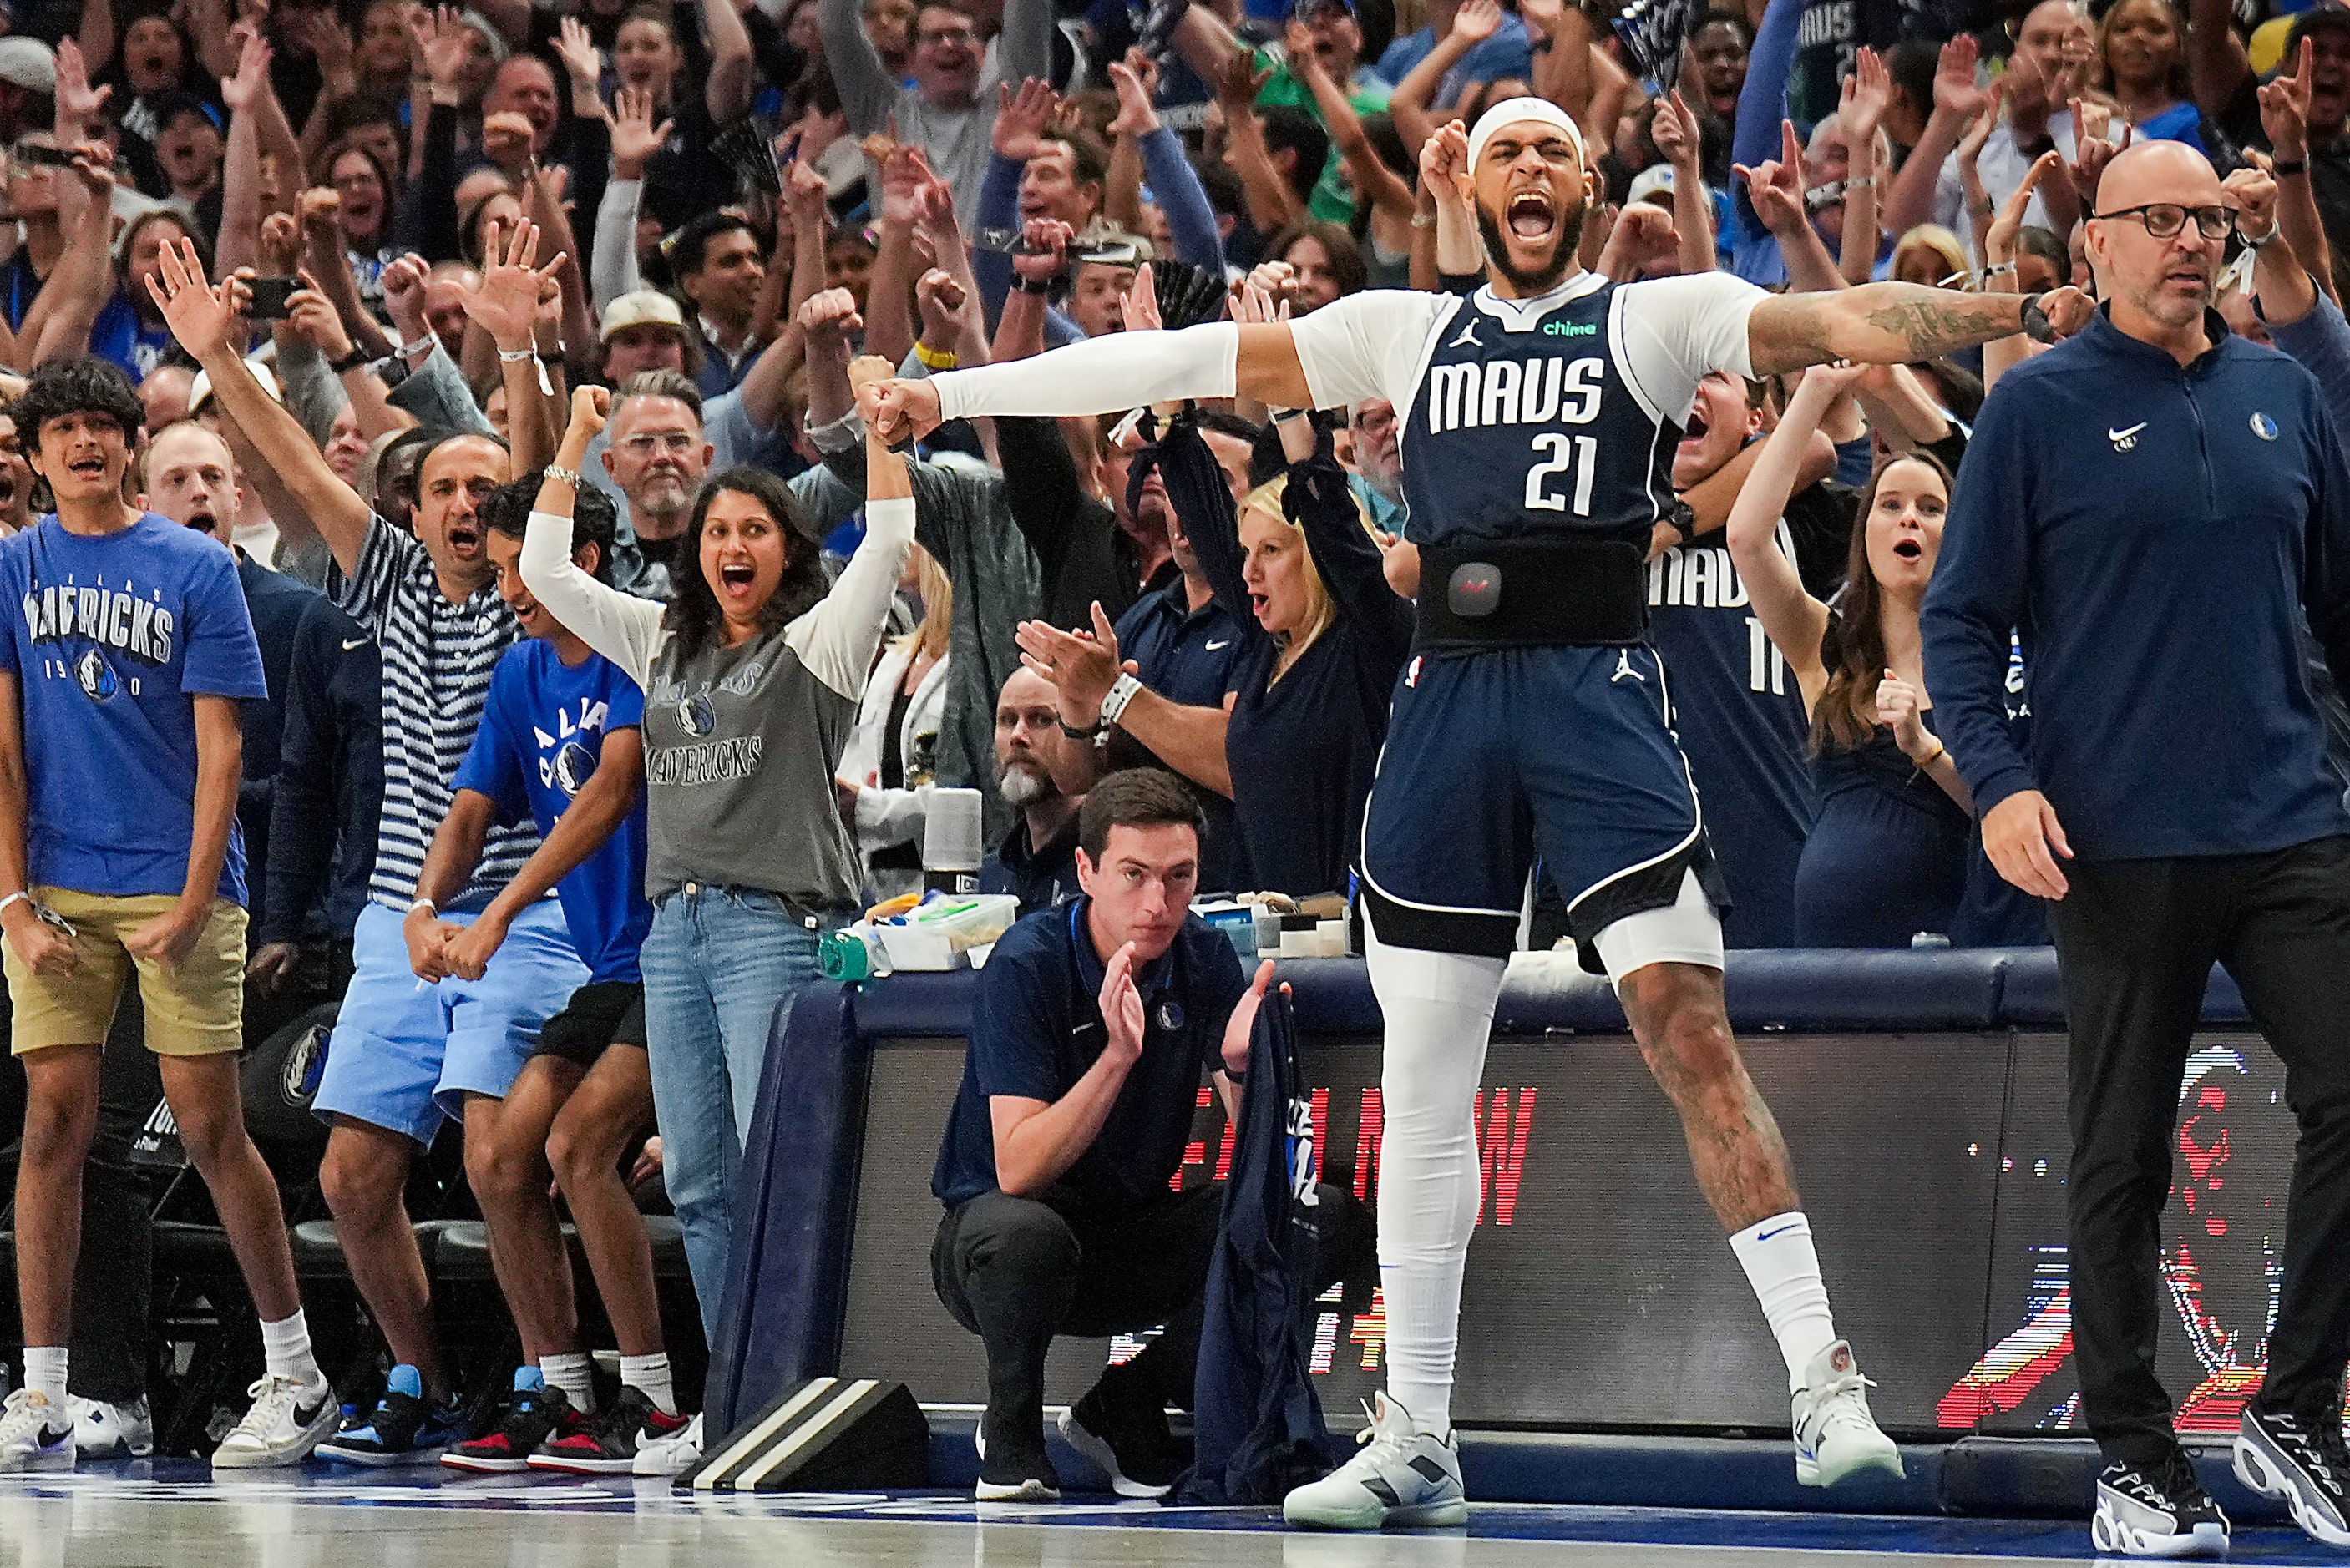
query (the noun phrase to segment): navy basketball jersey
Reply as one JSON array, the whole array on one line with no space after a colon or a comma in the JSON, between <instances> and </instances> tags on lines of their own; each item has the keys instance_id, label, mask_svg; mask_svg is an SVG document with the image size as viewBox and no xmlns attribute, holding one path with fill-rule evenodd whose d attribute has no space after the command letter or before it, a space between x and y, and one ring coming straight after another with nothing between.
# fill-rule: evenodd
<instances>
[{"instance_id":1,"label":"navy basketball jersey","mask_svg":"<svg viewBox=\"0 0 2350 1568\"><path fill-rule=\"evenodd\" d=\"M1409 539L1425 545L1565 535L1646 542L1673 502L1669 466L1681 431L1640 407L1617 367L1615 285L1603 279L1596 288L1566 296L1534 320L1515 325L1467 303L1438 334L1436 347L1400 434Z\"/></svg>"},{"instance_id":2,"label":"navy basketball jersey","mask_svg":"<svg viewBox=\"0 0 2350 1568\"><path fill-rule=\"evenodd\" d=\"M1805 753L1808 723L1796 681L1752 609L1742 580L1718 533L1711 542L1676 546L1648 564L1648 635L1665 667L1672 724L1691 772L1711 847L1732 899L1723 922L1726 943L1732 948L1785 947L1794 942L1794 875L1816 810ZM1783 521L1779 527L1779 548L1794 560L1793 535Z\"/></svg>"},{"instance_id":3,"label":"navy basketball jersey","mask_svg":"<svg viewBox=\"0 0 2350 1568\"><path fill-rule=\"evenodd\" d=\"M1292 323L1293 340L1317 408L1385 398L1398 410L1409 539L1426 546L1565 535L1647 543L1674 503L1669 468L1699 379L1717 369L1742 376L1751 369L1747 319L1763 292L1722 273L1619 286L1587 272L1533 299L1502 300L1485 286L1466 298L1383 290L1347 296Z\"/></svg>"}]
</instances>

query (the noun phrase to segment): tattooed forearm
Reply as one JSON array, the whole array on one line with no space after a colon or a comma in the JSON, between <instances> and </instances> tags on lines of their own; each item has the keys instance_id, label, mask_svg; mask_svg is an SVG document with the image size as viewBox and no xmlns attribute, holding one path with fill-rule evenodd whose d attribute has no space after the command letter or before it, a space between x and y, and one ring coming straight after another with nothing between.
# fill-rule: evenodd
<instances>
[{"instance_id":1,"label":"tattooed forearm","mask_svg":"<svg viewBox=\"0 0 2350 1568\"><path fill-rule=\"evenodd\" d=\"M2018 332L2023 296L2005 294L1975 295L1887 281L1837 292L1781 296L1757 305L1750 321L1750 347L1754 372L1764 376L1836 359L1888 364L1913 362Z\"/></svg>"},{"instance_id":2,"label":"tattooed forearm","mask_svg":"<svg viewBox=\"0 0 2350 1568\"><path fill-rule=\"evenodd\" d=\"M1921 286L1894 283L1869 286L1865 292L1876 295L1880 289L1900 292L1867 311L1866 326L1904 344L1903 362L1919 360L2019 331L2023 296L2004 294L1970 295Z\"/></svg>"}]
</instances>

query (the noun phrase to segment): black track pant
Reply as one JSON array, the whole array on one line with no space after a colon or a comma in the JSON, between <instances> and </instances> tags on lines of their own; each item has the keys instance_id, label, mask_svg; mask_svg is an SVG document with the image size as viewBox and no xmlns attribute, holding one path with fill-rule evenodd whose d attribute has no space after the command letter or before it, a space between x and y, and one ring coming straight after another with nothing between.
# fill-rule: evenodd
<instances>
[{"instance_id":1,"label":"black track pant","mask_svg":"<svg viewBox=\"0 0 2350 1568\"><path fill-rule=\"evenodd\" d=\"M1097 1337L1165 1325L1162 1333L1135 1358L1104 1372L1101 1392L1113 1402L1191 1407L1203 1312L1202 1300L1219 1223L1221 1189L1205 1184L1137 1210L1107 1216L1054 1201L984 1192L945 1213L931 1253L934 1282L941 1302L960 1324L982 1336L987 1349L991 1424L1028 1432L1041 1428L1045 1358L1055 1334ZM1313 1291L1327 1288L1369 1244L1367 1216L1349 1194L1326 1184L1318 1188L1325 1229Z\"/></svg>"},{"instance_id":2,"label":"black track pant","mask_svg":"<svg viewBox=\"0 0 2350 1568\"><path fill-rule=\"evenodd\" d=\"M2070 1030L2068 1207L2075 1354L2090 1429L2109 1459L2154 1464L2174 1445L2171 1400L2154 1370L2158 1327L2167 1310L2159 1274L2161 1213L2171 1187L2181 1082L2210 967L2217 961L2235 978L2254 1023L2287 1067L2286 1097L2299 1127L2286 1224L2281 1300L2259 1407L2339 1417L2345 1358L2350 1358L2350 836L2333 836L2261 855L2068 865L2069 894L2051 908Z\"/></svg>"}]
</instances>

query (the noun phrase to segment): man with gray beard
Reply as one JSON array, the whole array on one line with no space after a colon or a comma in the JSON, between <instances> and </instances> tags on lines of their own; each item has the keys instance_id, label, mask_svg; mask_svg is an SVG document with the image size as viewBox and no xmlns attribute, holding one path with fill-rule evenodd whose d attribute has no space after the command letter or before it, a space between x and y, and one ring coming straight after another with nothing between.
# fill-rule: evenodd
<instances>
[{"instance_id":1,"label":"man with gray beard","mask_svg":"<svg viewBox=\"0 0 2350 1568\"><path fill-rule=\"evenodd\" d=\"M1055 906L1076 893L1077 808L1100 771L1096 748L1068 735L1059 724L1055 688L1025 667L1014 670L1002 686L993 724L997 792L1020 813L1001 846L984 859L981 872L981 891L1017 895L1022 915Z\"/></svg>"}]
</instances>

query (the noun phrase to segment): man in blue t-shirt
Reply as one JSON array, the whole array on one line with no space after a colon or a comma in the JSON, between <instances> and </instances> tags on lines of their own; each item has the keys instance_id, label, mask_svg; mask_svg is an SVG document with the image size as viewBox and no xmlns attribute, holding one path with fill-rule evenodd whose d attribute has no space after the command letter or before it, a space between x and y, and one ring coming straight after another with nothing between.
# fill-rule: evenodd
<instances>
[{"instance_id":1,"label":"man in blue t-shirt","mask_svg":"<svg viewBox=\"0 0 2350 1568\"><path fill-rule=\"evenodd\" d=\"M208 538L122 503L130 441L144 414L127 376L99 360L46 366L13 410L58 512L0 545L0 601L13 611L0 644L0 909L15 1054L25 1060L28 1096L16 1199L16 1259L26 1348L24 1385L0 1408L0 1469L70 1468L77 1451L66 1396L73 1281L79 1245L80 1181L97 1104L99 1056L123 984L137 972L146 1032L187 1155L206 1181L263 1322L266 1370L251 1409L214 1454L220 1467L297 1464L334 1426L338 1407L311 1354L275 1179L244 1128L236 1057L242 1044L245 869L234 817L242 751L237 702L265 695L260 656L232 557Z\"/></svg>"},{"instance_id":2,"label":"man in blue t-shirt","mask_svg":"<svg viewBox=\"0 0 2350 1568\"><path fill-rule=\"evenodd\" d=\"M525 636L499 659L472 748L417 883L420 899L452 898L474 873L489 830L497 824L534 821L541 846L470 924L441 916L423 903L411 910L403 930L417 974L480 979L518 914L555 892L588 979L542 1028L536 1050L512 1084L482 1158L470 1161L476 1197L494 1237L493 1268L516 1323L525 1356L504 1418L495 1429L448 1449L442 1462L459 1469L628 1473L642 1438L658 1441L682 1430L662 1338L648 1241L619 1169L654 1122L638 955L652 915L644 893L647 847L639 687L554 618L525 588L516 563L543 476L534 472L493 493L481 513L498 590ZM565 1192L620 1348L622 1393L596 1422L588 1356L579 1338L571 1266L548 1194L550 1179ZM598 491L581 491L573 515L574 560L608 583L617 511Z\"/></svg>"},{"instance_id":3,"label":"man in blue t-shirt","mask_svg":"<svg viewBox=\"0 0 2350 1568\"><path fill-rule=\"evenodd\" d=\"M1228 940L1188 911L1197 884L1201 814L1190 789L1166 771L1144 768L1115 773L1091 788L1079 813L1077 874L1086 897L1024 919L998 943L982 977L962 1078L933 1174L933 1192L947 1208L931 1252L935 1287L951 1314L985 1342L990 1399L982 1424L981 1501L1051 1501L1059 1490L1041 1431L1045 1358L1055 1334L1097 1335L1166 1326L1144 1353L1108 1371L1061 1422L1062 1437L1107 1471L1121 1496L1161 1496L1180 1469L1168 1437L1164 1406L1190 1404L1210 1254L1218 1231L1219 1197L1211 1183L1171 1192L1191 1132L1203 1068L1235 1123L1253 1022L1274 965L1264 961L1249 983ZM1353 1233L1351 1199L1322 1186L1330 1238Z\"/></svg>"}]
</instances>

